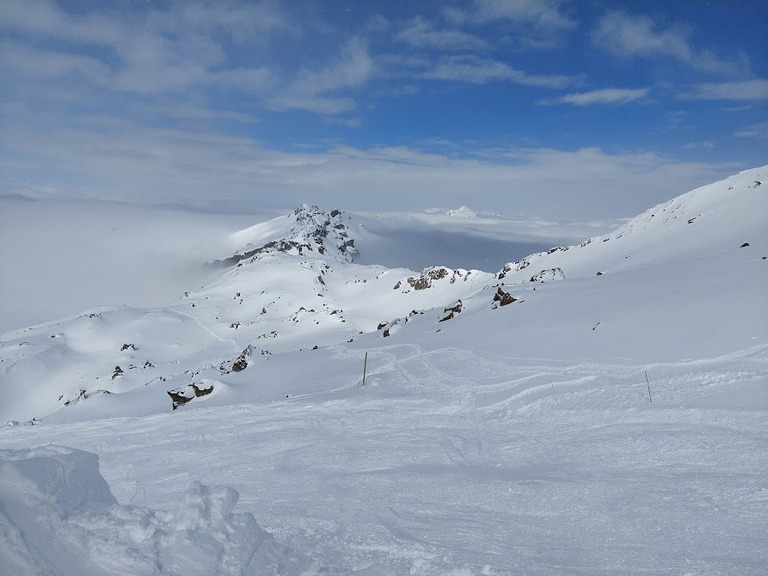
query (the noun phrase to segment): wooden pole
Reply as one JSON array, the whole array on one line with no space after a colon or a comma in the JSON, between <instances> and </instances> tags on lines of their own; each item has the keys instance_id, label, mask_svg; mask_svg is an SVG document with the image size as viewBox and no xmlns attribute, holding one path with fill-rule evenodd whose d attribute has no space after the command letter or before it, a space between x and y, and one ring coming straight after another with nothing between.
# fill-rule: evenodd
<instances>
[{"instance_id":1,"label":"wooden pole","mask_svg":"<svg viewBox=\"0 0 768 576\"><path fill-rule=\"evenodd\" d=\"M652 403L653 402L651 394L651 392L648 375L646 369L645 373L647 385L648 393L649 397L649 401Z\"/></svg>"},{"instance_id":2,"label":"wooden pole","mask_svg":"<svg viewBox=\"0 0 768 576\"><path fill-rule=\"evenodd\" d=\"M366 379L367 364L367 360L368 354L366 351L364 359L364 363L362 379L362 386L360 387L364 387Z\"/></svg>"}]
</instances>

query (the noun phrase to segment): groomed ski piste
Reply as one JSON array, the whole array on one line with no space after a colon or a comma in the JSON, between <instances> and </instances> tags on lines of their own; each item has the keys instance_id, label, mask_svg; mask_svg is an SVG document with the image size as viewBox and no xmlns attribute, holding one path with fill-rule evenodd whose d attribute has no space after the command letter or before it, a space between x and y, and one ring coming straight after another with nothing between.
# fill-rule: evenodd
<instances>
[{"instance_id":1,"label":"groomed ski piste","mask_svg":"<svg viewBox=\"0 0 768 576\"><path fill-rule=\"evenodd\" d=\"M758 575L768 566L768 177L767 166L692 191L646 211L605 236L535 254L490 272L434 266L421 271L357 263L378 237L343 212L306 206L231 236L232 250L207 263L219 278L166 306L155 308L102 308L2 335L0 355L0 565L4 574L119 575L524 575Z\"/></svg>"}]
</instances>

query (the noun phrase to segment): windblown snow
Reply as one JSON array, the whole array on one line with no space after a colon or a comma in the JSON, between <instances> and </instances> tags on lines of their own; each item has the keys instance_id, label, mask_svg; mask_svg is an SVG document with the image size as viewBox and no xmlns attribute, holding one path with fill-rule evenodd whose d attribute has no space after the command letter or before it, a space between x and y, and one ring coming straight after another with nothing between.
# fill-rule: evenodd
<instances>
[{"instance_id":1,"label":"windblown snow","mask_svg":"<svg viewBox=\"0 0 768 576\"><path fill-rule=\"evenodd\" d=\"M0 481L0 567L7 574L334 574L385 575L762 574L768 564L768 244L767 166L743 172L654 207L606 235L536 253L491 271L432 266L420 271L359 263L378 236L341 211L308 206L230 236L229 251L206 263L218 278L163 307L104 307L0 337ZM469 208L445 213L452 218L477 218Z\"/></svg>"}]
</instances>

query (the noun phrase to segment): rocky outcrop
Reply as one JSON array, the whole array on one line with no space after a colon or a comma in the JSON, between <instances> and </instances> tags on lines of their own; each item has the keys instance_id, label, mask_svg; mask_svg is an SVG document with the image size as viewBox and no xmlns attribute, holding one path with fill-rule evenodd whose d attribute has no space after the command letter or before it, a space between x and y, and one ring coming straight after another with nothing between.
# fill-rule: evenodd
<instances>
[{"instance_id":1,"label":"rocky outcrop","mask_svg":"<svg viewBox=\"0 0 768 576\"><path fill-rule=\"evenodd\" d=\"M79 394L75 398L69 399L63 402L64 406L69 406L74 404L82 400L85 400L94 395L99 394L104 394L108 395L112 393L109 390L99 389L92 392L89 392L82 388L79 388ZM61 401L64 397L62 396L58 399Z\"/></svg>"},{"instance_id":2,"label":"rocky outcrop","mask_svg":"<svg viewBox=\"0 0 768 576\"><path fill-rule=\"evenodd\" d=\"M249 365L254 348L252 345L248 345L235 360L224 362L218 367L222 374L228 374L234 372L240 372L246 369Z\"/></svg>"},{"instance_id":3,"label":"rocky outcrop","mask_svg":"<svg viewBox=\"0 0 768 576\"><path fill-rule=\"evenodd\" d=\"M167 392L172 401L173 410L197 397L205 396L211 394L214 389L214 385L210 384L206 385L201 383L193 383L183 387L168 391Z\"/></svg>"},{"instance_id":4,"label":"rocky outcrop","mask_svg":"<svg viewBox=\"0 0 768 576\"><path fill-rule=\"evenodd\" d=\"M511 294L505 291L499 286L493 298L493 307L494 309L500 306L505 306L514 302L518 300L511 295Z\"/></svg>"},{"instance_id":5,"label":"rocky outcrop","mask_svg":"<svg viewBox=\"0 0 768 576\"><path fill-rule=\"evenodd\" d=\"M464 281L468 280L473 272L459 269L454 270L443 267L429 267L424 269L418 277L409 277L405 279L407 283L413 290L423 290L431 288L435 282L449 278L451 285L460 279ZM394 288L397 289L401 287L402 283L398 281Z\"/></svg>"},{"instance_id":6,"label":"rocky outcrop","mask_svg":"<svg viewBox=\"0 0 768 576\"><path fill-rule=\"evenodd\" d=\"M440 319L439 322L443 322L454 318L456 314L458 314L462 311L463 305L461 300L457 300L454 304L444 308L444 313L447 313L447 315Z\"/></svg>"},{"instance_id":7,"label":"rocky outcrop","mask_svg":"<svg viewBox=\"0 0 768 576\"><path fill-rule=\"evenodd\" d=\"M555 268L542 270L538 273L534 275L530 278L529 282L543 283L547 281L565 280L565 275L561 268L557 267Z\"/></svg>"},{"instance_id":8,"label":"rocky outcrop","mask_svg":"<svg viewBox=\"0 0 768 576\"><path fill-rule=\"evenodd\" d=\"M416 290L423 290L431 287L433 281L442 279L448 276L449 272L447 268L441 267L430 267L423 270L420 276L416 277L408 277L406 280L409 285Z\"/></svg>"},{"instance_id":9,"label":"rocky outcrop","mask_svg":"<svg viewBox=\"0 0 768 576\"><path fill-rule=\"evenodd\" d=\"M500 280L505 278L508 274L524 270L534 262L548 255L558 252L564 252L570 250L570 247L566 246L556 246L545 252L541 252L529 255L519 261L508 263L497 273L496 277ZM581 245L583 246L591 242L591 240Z\"/></svg>"},{"instance_id":10,"label":"rocky outcrop","mask_svg":"<svg viewBox=\"0 0 768 576\"><path fill-rule=\"evenodd\" d=\"M505 278L509 273L516 272L520 271L526 268L530 265L532 256L529 256L517 262L505 264L501 271L497 274L497 279L501 280Z\"/></svg>"}]
</instances>

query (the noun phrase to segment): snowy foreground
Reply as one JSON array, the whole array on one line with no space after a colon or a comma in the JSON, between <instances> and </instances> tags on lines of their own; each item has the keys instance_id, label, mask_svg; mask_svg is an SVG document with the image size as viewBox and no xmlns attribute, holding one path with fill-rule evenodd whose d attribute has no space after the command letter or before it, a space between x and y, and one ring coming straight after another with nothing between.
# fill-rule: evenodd
<instances>
[{"instance_id":1,"label":"snowy foreground","mask_svg":"<svg viewBox=\"0 0 768 576\"><path fill-rule=\"evenodd\" d=\"M218 279L167 306L153 309L101 308L71 318L2 335L0 355L0 469L0 571L5 574L151 574L420 575L765 574L768 559L768 192L765 166L691 192L640 215L613 232L575 246L533 255L493 272L435 267L420 273L357 263L378 238L346 215L307 207L233 235L231 251L220 256ZM367 353L366 386L360 382Z\"/></svg>"}]
</instances>

